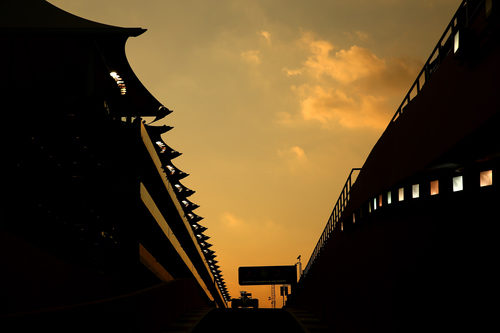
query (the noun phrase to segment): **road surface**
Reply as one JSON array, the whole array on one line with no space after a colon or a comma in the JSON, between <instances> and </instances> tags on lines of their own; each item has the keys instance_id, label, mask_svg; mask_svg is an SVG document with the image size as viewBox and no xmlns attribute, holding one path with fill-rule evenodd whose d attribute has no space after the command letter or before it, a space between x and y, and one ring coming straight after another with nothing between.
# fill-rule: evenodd
<instances>
[{"instance_id":1,"label":"road surface","mask_svg":"<svg viewBox=\"0 0 500 333\"><path fill-rule=\"evenodd\" d=\"M303 333L304 331L291 314L281 309L214 309L200 321L193 331L193 333L212 332L222 333L225 332L253 332L257 333L272 332L299 332Z\"/></svg>"}]
</instances>

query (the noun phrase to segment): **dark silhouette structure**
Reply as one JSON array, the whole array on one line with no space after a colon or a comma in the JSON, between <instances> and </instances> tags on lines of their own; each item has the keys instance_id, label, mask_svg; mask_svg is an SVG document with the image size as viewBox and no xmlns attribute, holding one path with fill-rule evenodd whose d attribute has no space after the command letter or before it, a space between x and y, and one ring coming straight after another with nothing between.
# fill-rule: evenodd
<instances>
[{"instance_id":1,"label":"dark silhouette structure","mask_svg":"<svg viewBox=\"0 0 500 333\"><path fill-rule=\"evenodd\" d=\"M500 220L499 203L500 121L499 79L500 75L500 53L499 4L494 1L463 1L395 115L369 155L362 168L351 173L321 237L287 306L311 311L321 317L336 332L427 332L466 329L480 331L496 326L496 307L489 302L498 298L498 275L495 263L499 254L497 238Z\"/></svg>"},{"instance_id":2,"label":"dark silhouette structure","mask_svg":"<svg viewBox=\"0 0 500 333\"><path fill-rule=\"evenodd\" d=\"M187 199L194 192L179 182L188 175L174 166L172 160L181 154L165 144L164 136L172 127L154 124L171 112L152 96L135 75L127 61L124 48L128 38L141 35L145 29L115 27L82 19L41 0L3 0L0 4L0 62L2 77L0 85L3 120L2 160L5 167L0 232L1 296L0 325L11 325L16 332L30 328L71 331L159 331L184 312L199 306L225 308L230 298L213 250L200 222L202 218L193 212L198 206Z\"/></svg>"},{"instance_id":3,"label":"dark silhouette structure","mask_svg":"<svg viewBox=\"0 0 500 333\"><path fill-rule=\"evenodd\" d=\"M260 332L267 333L276 332L301 333L305 331L289 312L281 309L260 309L256 310L252 309L214 309L208 315L203 318L193 331L194 333L213 332L236 332L249 333Z\"/></svg>"},{"instance_id":4,"label":"dark silhouette structure","mask_svg":"<svg viewBox=\"0 0 500 333\"><path fill-rule=\"evenodd\" d=\"M0 331L129 332L163 332L185 314L200 308L215 308L199 324L195 331L234 330L236 324L243 331L268 330L305 331L295 319L318 317L334 332L384 332L483 331L496 325L498 234L499 229L500 115L500 8L497 0L464 0L397 111L361 169L352 170L300 280L289 295L286 307L292 311L275 310L225 309L230 298L200 217L193 212L198 206L187 198L194 192L180 183L187 175L171 162L181 154L168 146L163 137L172 127L154 124L171 112L152 96L132 72L123 50L128 38L141 35L144 29L115 27L81 19L40 0L4 0L0 2L1 74L3 190L0 231L1 298Z\"/></svg>"}]
</instances>

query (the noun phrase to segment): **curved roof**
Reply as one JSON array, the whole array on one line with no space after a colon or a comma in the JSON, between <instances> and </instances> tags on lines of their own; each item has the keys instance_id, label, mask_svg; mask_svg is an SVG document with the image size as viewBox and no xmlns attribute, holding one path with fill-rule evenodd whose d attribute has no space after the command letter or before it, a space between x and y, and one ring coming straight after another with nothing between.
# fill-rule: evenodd
<instances>
[{"instance_id":1,"label":"curved roof","mask_svg":"<svg viewBox=\"0 0 500 333\"><path fill-rule=\"evenodd\" d=\"M134 73L128 62L125 52L125 44L128 38L141 35L147 29L137 28L126 28L104 24L85 19L67 12L55 6L44 0L0 0L0 33L27 35L31 36L48 35L69 36L74 37L83 35L94 39L104 62L109 71L117 71L126 82L127 90L127 97L120 106L123 116L154 116L157 121L171 112L160 104L144 86Z\"/></svg>"},{"instance_id":2,"label":"curved roof","mask_svg":"<svg viewBox=\"0 0 500 333\"><path fill-rule=\"evenodd\" d=\"M2 0L0 3L0 30L5 30L18 31L35 29L39 31L47 31L62 32L66 31L88 33L104 33L121 34L131 36L138 36L147 30L140 28L126 28L103 24L85 19L69 13L55 6L44 0Z\"/></svg>"}]
</instances>

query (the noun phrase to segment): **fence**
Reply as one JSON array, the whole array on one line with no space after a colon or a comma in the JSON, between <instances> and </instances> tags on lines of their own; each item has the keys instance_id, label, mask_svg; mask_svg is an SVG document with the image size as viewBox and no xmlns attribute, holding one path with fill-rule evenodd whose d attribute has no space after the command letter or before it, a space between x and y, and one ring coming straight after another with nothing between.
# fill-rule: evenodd
<instances>
[{"instance_id":1,"label":"fence","mask_svg":"<svg viewBox=\"0 0 500 333\"><path fill-rule=\"evenodd\" d=\"M464 38L459 35L461 30L463 35L471 20L480 10L484 9L486 17L492 13L494 4L492 0L463 0L445 30L408 92L392 118L389 126L396 121L402 114L405 108L420 92L431 76L439 67L444 58L452 52L457 53L461 49L460 41ZM353 168L350 173L324 229L303 272L304 277L308 272L340 221L342 230L342 214L346 206L350 199L350 192L352 185L352 178L353 172L361 170L360 168Z\"/></svg>"},{"instance_id":2,"label":"fence","mask_svg":"<svg viewBox=\"0 0 500 333\"><path fill-rule=\"evenodd\" d=\"M359 168L353 168L350 172L338 199L336 203L325 227L322 233L305 268L303 274L306 275L310 268L312 264L329 238L334 229L337 228L337 224L341 221L342 215L350 199L350 192L352 187L353 181L353 172L362 170Z\"/></svg>"}]
</instances>

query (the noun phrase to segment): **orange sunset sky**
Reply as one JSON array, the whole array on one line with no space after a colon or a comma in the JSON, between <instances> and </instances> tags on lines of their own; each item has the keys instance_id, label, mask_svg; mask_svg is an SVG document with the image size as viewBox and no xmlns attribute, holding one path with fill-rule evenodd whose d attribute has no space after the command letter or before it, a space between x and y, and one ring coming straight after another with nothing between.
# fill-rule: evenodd
<instances>
[{"instance_id":1,"label":"orange sunset sky","mask_svg":"<svg viewBox=\"0 0 500 333\"><path fill-rule=\"evenodd\" d=\"M189 199L200 205L196 213L205 218L202 222L216 253L231 296L236 298L241 290L251 291L263 307L269 307L270 286L238 286L237 266L293 265L301 254L304 268L351 168L361 166L409 88L462 0L207 0L49 0L52 4L81 17L111 25L147 28L147 32L126 42L127 57L135 73L154 96L174 112L159 123L176 127L163 136L166 143L184 154L173 162L190 175L182 183L197 192ZM282 302L277 289L279 307Z\"/></svg>"}]
</instances>

